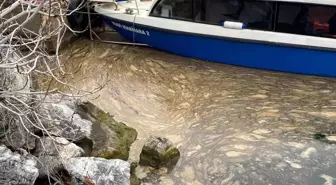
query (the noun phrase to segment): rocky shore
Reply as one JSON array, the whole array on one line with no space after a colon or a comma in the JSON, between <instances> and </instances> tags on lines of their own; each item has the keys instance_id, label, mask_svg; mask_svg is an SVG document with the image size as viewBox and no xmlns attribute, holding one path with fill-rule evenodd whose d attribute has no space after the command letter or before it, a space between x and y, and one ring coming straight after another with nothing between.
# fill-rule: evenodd
<instances>
[{"instance_id":1,"label":"rocky shore","mask_svg":"<svg viewBox=\"0 0 336 185\"><path fill-rule=\"evenodd\" d=\"M48 92L52 80L59 82L57 78L60 66L54 59L61 56L61 51L78 38L62 24L68 24L66 15L58 14L58 8L68 8L67 1L57 2L57 8L52 2L48 14L43 14L42 8L36 16L27 17L18 16L14 24L19 24L25 29L19 31L9 26L7 31L13 31L13 37L28 37L25 31L29 30L29 34L44 35L36 44L34 51L21 58L21 52L25 53L31 48L19 48L16 52L11 45L12 40L7 44L10 48L0 49L1 56L7 56L0 61L6 63L16 63L24 60L23 64L17 64L15 69L5 66L0 69L0 120L0 185L41 185L45 184L84 185L137 185L146 181L147 175L138 178L135 173L143 166L150 168L148 174L158 174L157 171L169 171L175 166L180 155L179 151L165 138L150 136L143 151L139 152L140 161L133 161L129 160L131 144L136 141L138 134L136 130L121 122L116 121L113 117L89 101L81 101L68 95ZM17 4L4 2L1 7L5 4L5 8L10 6L9 13L4 19L11 19L14 15L25 14L24 5L20 6ZM48 83L48 88L45 92L36 86L45 86L40 82L47 79ZM25 61L36 57L34 65L29 67L30 62ZM57 88L51 92L58 92L64 89ZM42 60L43 56L49 60ZM86 35L77 33L77 36ZM36 40L35 36L30 40ZM48 78L52 76L53 80Z\"/></svg>"},{"instance_id":2,"label":"rocky shore","mask_svg":"<svg viewBox=\"0 0 336 185\"><path fill-rule=\"evenodd\" d=\"M49 95L39 107L41 114L46 115L42 121L43 130L34 129L34 125L27 125L28 130L21 129L11 130L11 134L1 134L0 157L0 161L2 168L0 168L0 184L16 184L25 185L54 183L60 181L66 184L75 184L116 185L140 184L142 180L135 176L135 169L138 165L138 161L132 163L128 161L130 147L137 137L137 131L121 122L118 122L110 115L89 102L84 102L59 95ZM141 154L140 160L140 164L144 166L153 166L153 171L161 167L173 167L176 163L179 157L179 152L167 139L150 136ZM31 138L27 131L31 132L34 134Z\"/></svg>"}]
</instances>

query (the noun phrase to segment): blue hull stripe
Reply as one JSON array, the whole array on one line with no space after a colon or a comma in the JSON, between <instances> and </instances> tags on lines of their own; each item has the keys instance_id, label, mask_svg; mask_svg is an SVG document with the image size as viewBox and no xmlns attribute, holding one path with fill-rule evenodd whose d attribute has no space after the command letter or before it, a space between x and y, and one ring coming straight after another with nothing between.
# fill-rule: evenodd
<instances>
[{"instance_id":1,"label":"blue hull stripe","mask_svg":"<svg viewBox=\"0 0 336 185\"><path fill-rule=\"evenodd\" d=\"M336 52L332 51L277 45L261 43L255 43L237 40L231 40L223 38L217 38L173 32L165 30L156 29L135 24L126 22L115 19L105 18L106 23L126 38L132 41L134 35L134 40L139 43L144 43L161 50L188 57L204 60L254 68L286 72L321 76L336 77Z\"/></svg>"}]
</instances>

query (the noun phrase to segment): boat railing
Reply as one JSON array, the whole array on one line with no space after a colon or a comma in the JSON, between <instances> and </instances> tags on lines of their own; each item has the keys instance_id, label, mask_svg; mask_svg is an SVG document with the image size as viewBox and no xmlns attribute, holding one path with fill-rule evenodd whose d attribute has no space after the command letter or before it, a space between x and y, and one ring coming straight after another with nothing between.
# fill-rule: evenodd
<instances>
[{"instance_id":1,"label":"boat railing","mask_svg":"<svg viewBox=\"0 0 336 185\"><path fill-rule=\"evenodd\" d=\"M136 43L134 39L133 38L133 42L111 41L109 40L104 40L100 38L96 32L92 29L91 20L91 14L90 10L91 10L90 4L108 3L112 3L115 4L116 8L114 9L117 10L119 9L119 6L118 1L114 0L88 0L87 7L88 20L89 24L89 29L90 39L93 40L94 40L93 37L94 36L101 42L115 44L127 45L140 46L149 46L146 44ZM136 6L137 14L139 14L139 8L137 3L136 1ZM118 33L114 31L112 31L115 33Z\"/></svg>"},{"instance_id":2,"label":"boat railing","mask_svg":"<svg viewBox=\"0 0 336 185\"><path fill-rule=\"evenodd\" d=\"M139 9L138 5L137 0L134 0L136 5L138 15L140 15Z\"/></svg>"}]
</instances>

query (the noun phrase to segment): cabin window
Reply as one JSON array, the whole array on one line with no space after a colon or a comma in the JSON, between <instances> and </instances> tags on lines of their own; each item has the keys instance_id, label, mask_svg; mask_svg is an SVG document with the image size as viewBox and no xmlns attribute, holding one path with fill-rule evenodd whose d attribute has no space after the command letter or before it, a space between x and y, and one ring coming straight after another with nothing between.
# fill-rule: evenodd
<instances>
[{"instance_id":1,"label":"cabin window","mask_svg":"<svg viewBox=\"0 0 336 185\"><path fill-rule=\"evenodd\" d=\"M189 20L189 21L193 20L193 11L192 13L193 7L193 0L161 0L155 7L151 13L150 15L153 16L163 17L176 19L185 20Z\"/></svg>"},{"instance_id":2,"label":"cabin window","mask_svg":"<svg viewBox=\"0 0 336 185\"><path fill-rule=\"evenodd\" d=\"M275 31L289 33L305 35L325 37L332 37L336 38L336 7L316 5L305 4L295 3L278 3L278 19L276 24Z\"/></svg>"},{"instance_id":3,"label":"cabin window","mask_svg":"<svg viewBox=\"0 0 336 185\"><path fill-rule=\"evenodd\" d=\"M219 25L224 21L232 21L244 23L248 29L268 30L272 30L272 19L274 7L274 2L263 1L249 0L194 0L195 4L194 11L195 21L200 22L212 24Z\"/></svg>"}]
</instances>

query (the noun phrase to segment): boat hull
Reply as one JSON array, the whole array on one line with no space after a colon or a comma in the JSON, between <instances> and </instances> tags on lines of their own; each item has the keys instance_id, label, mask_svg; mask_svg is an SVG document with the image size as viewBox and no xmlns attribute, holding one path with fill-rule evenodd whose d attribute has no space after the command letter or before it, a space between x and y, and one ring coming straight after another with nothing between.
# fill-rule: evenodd
<instances>
[{"instance_id":1,"label":"boat hull","mask_svg":"<svg viewBox=\"0 0 336 185\"><path fill-rule=\"evenodd\" d=\"M240 40L232 40L225 38L214 37L202 35L196 35L151 27L143 25L135 24L108 17L105 17L105 22L123 36L131 41L147 44L154 48L180 55L209 61L254 68L302 74L311 75L332 77L336 77L336 51L331 51L280 45L265 43L257 43Z\"/></svg>"}]
</instances>

